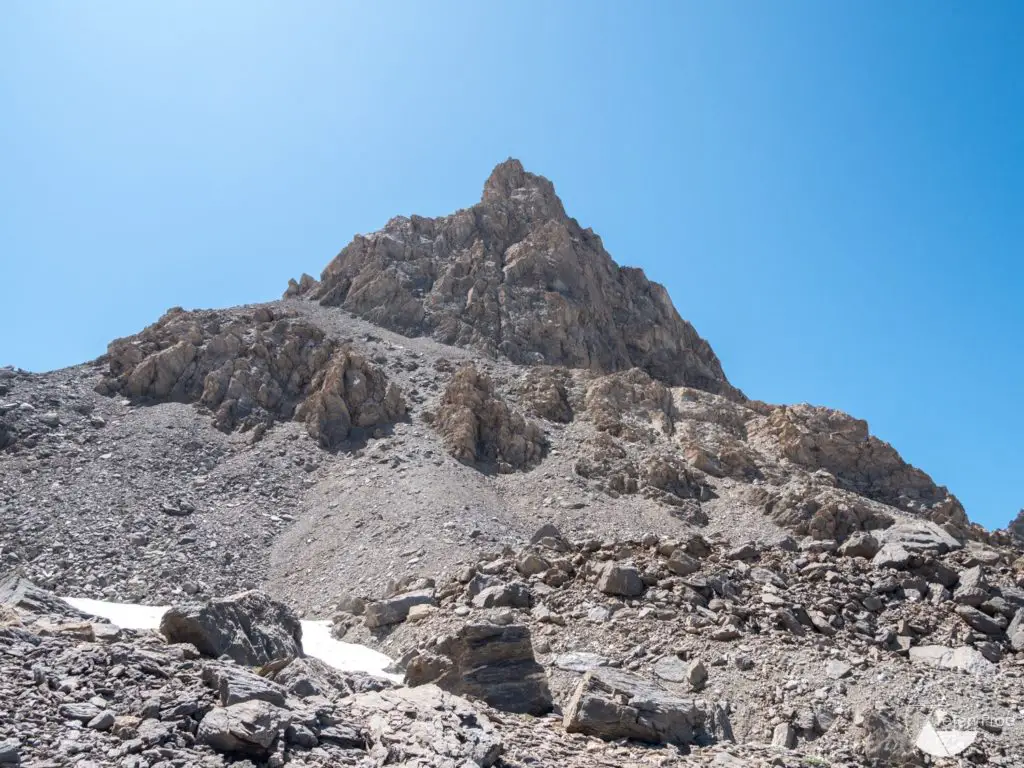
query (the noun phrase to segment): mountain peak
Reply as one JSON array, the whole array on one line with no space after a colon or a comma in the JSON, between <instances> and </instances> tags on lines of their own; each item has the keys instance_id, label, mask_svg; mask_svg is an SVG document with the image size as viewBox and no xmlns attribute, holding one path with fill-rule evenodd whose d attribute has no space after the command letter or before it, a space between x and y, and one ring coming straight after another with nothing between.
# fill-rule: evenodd
<instances>
[{"instance_id":1,"label":"mountain peak","mask_svg":"<svg viewBox=\"0 0 1024 768\"><path fill-rule=\"evenodd\" d=\"M531 218L564 218L566 214L552 182L543 176L527 172L519 160L511 157L495 166L485 183L481 200L482 204L510 204L528 208Z\"/></svg>"},{"instance_id":2,"label":"mountain peak","mask_svg":"<svg viewBox=\"0 0 1024 768\"><path fill-rule=\"evenodd\" d=\"M687 385L742 400L742 394L729 384L710 345L677 313L663 287L648 280L640 269L620 268L604 249L600 239L567 216L550 180L525 170L520 161L510 158L496 166L485 183L480 204L437 219L396 217L380 232L354 238L323 271L320 282L292 283L285 297L306 295L326 306L339 306L372 322L409 336L429 335L442 343L472 348L522 364L547 364L607 373L638 367L669 385Z\"/></svg>"}]
</instances>

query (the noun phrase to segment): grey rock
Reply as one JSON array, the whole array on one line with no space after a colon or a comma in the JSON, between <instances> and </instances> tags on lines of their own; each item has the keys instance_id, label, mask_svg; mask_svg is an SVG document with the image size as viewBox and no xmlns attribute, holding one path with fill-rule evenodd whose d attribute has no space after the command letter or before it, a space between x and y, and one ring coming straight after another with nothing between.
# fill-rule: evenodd
<instances>
[{"instance_id":1,"label":"grey rock","mask_svg":"<svg viewBox=\"0 0 1024 768\"><path fill-rule=\"evenodd\" d=\"M1020 608L1016 612L1006 631L1007 636L1012 649L1017 652L1024 651L1024 608Z\"/></svg>"},{"instance_id":2,"label":"grey rock","mask_svg":"<svg viewBox=\"0 0 1024 768\"><path fill-rule=\"evenodd\" d=\"M634 566L609 562L605 566L598 580L597 588L605 594L630 597L634 597L643 594L645 587L638 571Z\"/></svg>"},{"instance_id":3,"label":"grey rock","mask_svg":"<svg viewBox=\"0 0 1024 768\"><path fill-rule=\"evenodd\" d=\"M501 583L486 588L472 598L472 606L480 608L489 608L506 607L528 609L531 603L531 597L529 588L524 582Z\"/></svg>"},{"instance_id":4,"label":"grey rock","mask_svg":"<svg viewBox=\"0 0 1024 768\"><path fill-rule=\"evenodd\" d=\"M994 674L997 668L993 663L989 661L978 651L972 648L964 646L954 648L937 645L911 646L908 653L910 661L917 664L945 669L951 669L977 675Z\"/></svg>"},{"instance_id":5,"label":"grey rock","mask_svg":"<svg viewBox=\"0 0 1024 768\"><path fill-rule=\"evenodd\" d=\"M209 664L204 667L202 675L204 683L218 692L219 700L222 707L254 700L261 700L283 708L286 702L285 689L280 685L245 669L228 664Z\"/></svg>"},{"instance_id":6,"label":"grey rock","mask_svg":"<svg viewBox=\"0 0 1024 768\"><path fill-rule=\"evenodd\" d=\"M701 566L700 561L688 554L680 548L675 550L670 557L666 564L670 571L681 576L687 576L700 570Z\"/></svg>"},{"instance_id":7,"label":"grey rock","mask_svg":"<svg viewBox=\"0 0 1024 768\"><path fill-rule=\"evenodd\" d=\"M1003 633L1003 627L1000 623L978 609L968 605L961 605L956 608L956 613L972 628L987 635L999 635Z\"/></svg>"},{"instance_id":8,"label":"grey rock","mask_svg":"<svg viewBox=\"0 0 1024 768\"><path fill-rule=\"evenodd\" d=\"M374 629L400 623L408 617L409 611L415 605L435 605L436 603L433 589L423 589L410 591L367 604L364 611L364 623L367 628Z\"/></svg>"},{"instance_id":9,"label":"grey rock","mask_svg":"<svg viewBox=\"0 0 1024 768\"><path fill-rule=\"evenodd\" d=\"M159 629L170 643L191 643L204 655L212 657L227 655L239 664L254 666L285 658L293 658L302 655L301 624L291 609L255 589L231 597L173 607L164 614Z\"/></svg>"},{"instance_id":10,"label":"grey rock","mask_svg":"<svg viewBox=\"0 0 1024 768\"><path fill-rule=\"evenodd\" d=\"M827 678L834 680L839 680L849 676L852 671L852 666L848 663L837 660L827 662L825 672Z\"/></svg>"},{"instance_id":11,"label":"grey rock","mask_svg":"<svg viewBox=\"0 0 1024 768\"><path fill-rule=\"evenodd\" d=\"M294 723L286 728L285 737L287 742L305 749L311 749L319 744L319 741L314 733L304 725Z\"/></svg>"},{"instance_id":12,"label":"grey rock","mask_svg":"<svg viewBox=\"0 0 1024 768\"><path fill-rule=\"evenodd\" d=\"M88 721L86 725L88 728L99 731L105 731L110 729L113 725L115 721L115 714L109 710L104 710Z\"/></svg>"},{"instance_id":13,"label":"grey rock","mask_svg":"<svg viewBox=\"0 0 1024 768\"><path fill-rule=\"evenodd\" d=\"M273 752L275 744L289 722L289 716L286 711L260 699L211 710L200 722L197 735L199 741L222 753L265 759Z\"/></svg>"},{"instance_id":14,"label":"grey rock","mask_svg":"<svg viewBox=\"0 0 1024 768\"><path fill-rule=\"evenodd\" d=\"M892 568L898 570L903 570L907 567L911 557L911 553L899 543L891 542L886 542L872 559L872 564L877 568Z\"/></svg>"},{"instance_id":15,"label":"grey rock","mask_svg":"<svg viewBox=\"0 0 1024 768\"><path fill-rule=\"evenodd\" d=\"M15 738L8 738L0 741L0 765L4 765L15 766L20 765L20 749L21 745L19 740Z\"/></svg>"},{"instance_id":16,"label":"grey rock","mask_svg":"<svg viewBox=\"0 0 1024 768\"><path fill-rule=\"evenodd\" d=\"M978 565L959 573L959 583L954 591L953 600L960 604L977 607L984 603L990 595L990 589L986 581L982 567Z\"/></svg>"},{"instance_id":17,"label":"grey rock","mask_svg":"<svg viewBox=\"0 0 1024 768\"><path fill-rule=\"evenodd\" d=\"M757 559L759 555L759 551L755 544L748 542L733 548L725 553L725 558L731 560L752 560Z\"/></svg>"},{"instance_id":18,"label":"grey rock","mask_svg":"<svg viewBox=\"0 0 1024 768\"><path fill-rule=\"evenodd\" d=\"M961 549L963 545L960 541L938 525L932 522L924 520L902 521L877 534L883 545L896 544L913 554L929 553L940 554Z\"/></svg>"},{"instance_id":19,"label":"grey rock","mask_svg":"<svg viewBox=\"0 0 1024 768\"><path fill-rule=\"evenodd\" d=\"M101 713L101 709L92 703L84 702L78 703L70 703L62 704L59 708L59 713L64 719L76 720L84 724L86 724Z\"/></svg>"},{"instance_id":20,"label":"grey rock","mask_svg":"<svg viewBox=\"0 0 1024 768\"><path fill-rule=\"evenodd\" d=\"M771 742L772 746L788 749L793 749L796 745L796 731L790 723L781 723L774 728Z\"/></svg>"},{"instance_id":21,"label":"grey rock","mask_svg":"<svg viewBox=\"0 0 1024 768\"><path fill-rule=\"evenodd\" d=\"M608 668L600 668L586 672L565 708L563 724L567 731L588 734L608 740L624 738L649 742L681 745L694 743L705 724L706 716L692 700L680 698L668 692L652 681L647 681L625 672Z\"/></svg>"},{"instance_id":22,"label":"grey rock","mask_svg":"<svg viewBox=\"0 0 1024 768\"><path fill-rule=\"evenodd\" d=\"M553 661L554 666L559 669L566 671L581 673L600 667L609 665L610 661L607 657L598 654L586 652L571 652L557 655Z\"/></svg>"},{"instance_id":23,"label":"grey rock","mask_svg":"<svg viewBox=\"0 0 1024 768\"><path fill-rule=\"evenodd\" d=\"M846 557L862 557L868 559L872 559L882 546L876 537L867 532L859 531L852 534L847 538L839 548L839 554Z\"/></svg>"},{"instance_id":24,"label":"grey rock","mask_svg":"<svg viewBox=\"0 0 1024 768\"><path fill-rule=\"evenodd\" d=\"M552 710L552 699L545 672L535 658L530 631L526 626L470 623L410 660L406 668L405 683L411 686L434 684L451 693L479 698L499 710L538 715Z\"/></svg>"}]
</instances>

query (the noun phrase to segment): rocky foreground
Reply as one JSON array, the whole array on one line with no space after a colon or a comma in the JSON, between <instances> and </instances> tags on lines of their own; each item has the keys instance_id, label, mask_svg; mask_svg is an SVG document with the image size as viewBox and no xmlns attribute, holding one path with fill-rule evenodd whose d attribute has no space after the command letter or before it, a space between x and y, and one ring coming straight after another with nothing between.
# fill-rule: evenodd
<instances>
[{"instance_id":1,"label":"rocky foreground","mask_svg":"<svg viewBox=\"0 0 1024 768\"><path fill-rule=\"evenodd\" d=\"M377 232L357 237L315 278L292 281L281 301L229 309L169 311L137 334L113 341L99 360L45 375L0 368L0 576L7 577L0 620L0 764L162 766L221 765L682 765L759 766L966 764L1024 765L1021 665L1024 655L1024 514L1004 531L988 531L971 522L958 498L847 413L811 405L774 405L750 398L729 381L710 345L679 315L662 286L611 260L597 235L567 215L551 184L510 159L493 170L479 203L443 218L396 217ZM303 655L296 617L333 617L337 636L386 651L407 685L339 673ZM175 606L161 632L120 629L79 614L54 595ZM914 745L923 725L972 734L953 757Z\"/></svg>"}]
</instances>

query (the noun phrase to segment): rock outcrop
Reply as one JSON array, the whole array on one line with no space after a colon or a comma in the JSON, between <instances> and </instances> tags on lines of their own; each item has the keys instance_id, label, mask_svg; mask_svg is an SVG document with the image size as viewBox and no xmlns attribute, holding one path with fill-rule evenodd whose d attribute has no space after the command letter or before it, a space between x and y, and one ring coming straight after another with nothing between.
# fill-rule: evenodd
<instances>
[{"instance_id":1,"label":"rock outcrop","mask_svg":"<svg viewBox=\"0 0 1024 768\"><path fill-rule=\"evenodd\" d=\"M497 166L486 183L480 204L436 220L417 216L392 218L382 231L353 239L324 270L319 282L292 283L285 296L307 295L328 306L339 306L374 323L411 336L429 335L442 342L503 355L515 363L561 365L608 373L638 367L670 385L685 385L741 397L727 381L717 358L705 340L676 312L664 287L647 279L641 269L618 267L603 248L600 238L567 216L550 181L525 171L519 161L511 159Z\"/></svg>"},{"instance_id":2,"label":"rock outcrop","mask_svg":"<svg viewBox=\"0 0 1024 768\"><path fill-rule=\"evenodd\" d=\"M464 366L454 374L444 393L433 423L450 453L459 460L470 465L493 466L503 472L529 468L539 462L548 443L540 426L513 410L496 394L490 377L471 366Z\"/></svg>"},{"instance_id":3,"label":"rock outcrop","mask_svg":"<svg viewBox=\"0 0 1024 768\"><path fill-rule=\"evenodd\" d=\"M783 458L812 471L822 469L834 476L840 487L866 497L922 516L941 524L948 524L961 531L967 530L968 520L958 500L943 487L937 486L927 474L905 462L890 445L869 434L867 423L836 410L808 405L776 407L766 420L758 423L755 431L777 442L778 452Z\"/></svg>"},{"instance_id":4,"label":"rock outcrop","mask_svg":"<svg viewBox=\"0 0 1024 768\"><path fill-rule=\"evenodd\" d=\"M504 711L540 715L552 710L552 699L543 668L536 662L529 629L521 625L502 626L488 623L470 623L414 656L407 666L405 681L407 685L434 684L447 691L460 695L482 699L495 708Z\"/></svg>"},{"instance_id":5,"label":"rock outcrop","mask_svg":"<svg viewBox=\"0 0 1024 768\"><path fill-rule=\"evenodd\" d=\"M188 312L176 307L136 336L116 340L108 346L109 374L98 387L103 394L121 393L129 397L152 402L198 402L214 412L214 423L221 429L264 427L272 421L297 418L305 422L309 433L327 448L346 440L353 429L367 429L403 418L407 408L401 394L382 372L350 348L327 337L321 329L286 313L263 308L235 313L216 311Z\"/></svg>"}]
</instances>

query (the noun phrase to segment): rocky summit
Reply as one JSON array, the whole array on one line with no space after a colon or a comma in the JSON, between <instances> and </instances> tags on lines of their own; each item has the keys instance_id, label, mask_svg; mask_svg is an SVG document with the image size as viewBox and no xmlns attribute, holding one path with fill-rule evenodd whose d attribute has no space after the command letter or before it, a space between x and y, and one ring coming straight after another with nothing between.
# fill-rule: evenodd
<instances>
[{"instance_id":1,"label":"rocky summit","mask_svg":"<svg viewBox=\"0 0 1024 768\"><path fill-rule=\"evenodd\" d=\"M550 182L511 159L495 167L477 204L443 218L399 217L346 245L319 276L292 280L280 301L226 309L172 309L92 362L45 374L0 370L0 765L166 768L281 766L760 766L1024 765L1024 513L1004 532L973 525L957 498L871 433L866 422L828 407L761 403L731 385L711 347L676 310L663 287L612 260L596 234L569 217ZM313 652L319 640L303 633L312 620L334 639L383 652L393 661L387 675L345 671ZM114 625L62 598L160 606L152 626Z\"/></svg>"}]
</instances>

